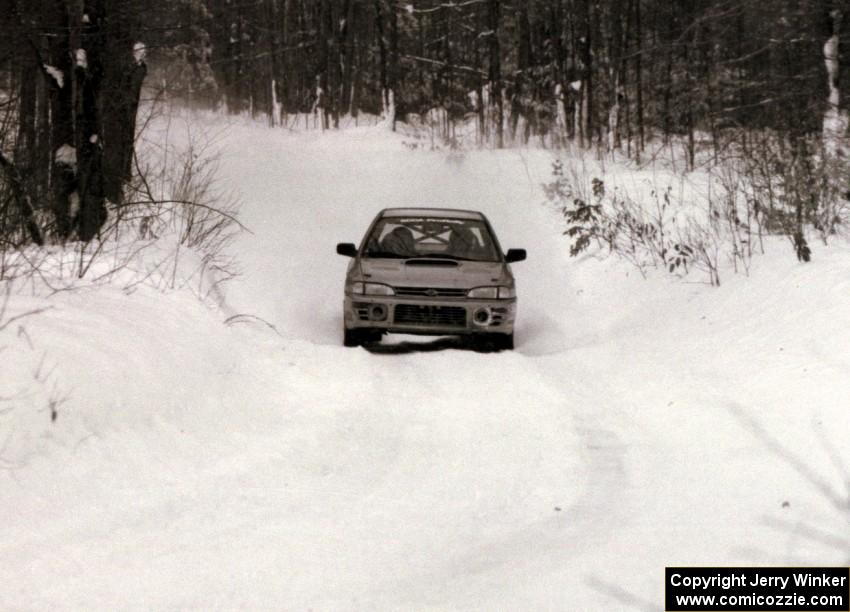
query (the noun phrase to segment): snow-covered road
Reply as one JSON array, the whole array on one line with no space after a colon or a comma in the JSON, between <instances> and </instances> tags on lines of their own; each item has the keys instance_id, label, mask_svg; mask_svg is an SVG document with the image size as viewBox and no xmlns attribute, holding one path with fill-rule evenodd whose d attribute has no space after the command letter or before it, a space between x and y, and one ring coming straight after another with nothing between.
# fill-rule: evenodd
<instances>
[{"instance_id":1,"label":"snow-covered road","mask_svg":"<svg viewBox=\"0 0 850 612\"><path fill-rule=\"evenodd\" d=\"M0 543L0 608L4 609L573 610L659 610L665 565L778 565L846 563L850 552L846 537L850 370L848 248L834 247L803 268L780 243L780 257L757 261L751 279L730 276L720 289L641 276L614 261L571 260L557 215L540 203L551 157L543 151L449 153L410 149L405 139L371 127L319 135L234 125L222 140L224 178L244 200L243 221L252 231L236 244L244 275L228 287L228 314L251 313L276 326L279 336L261 325L221 326L222 316L181 295L104 290L54 298L54 309L26 323L27 336L54 364L69 393L57 423L42 433L52 441L0 471L0 500L5 534ZM476 208L488 215L504 246L528 248L529 261L513 265L520 293L517 351L483 355L444 341L393 339L373 351L341 347L341 302L345 259L333 254L336 242L357 241L378 209L399 204Z\"/></svg>"}]
</instances>

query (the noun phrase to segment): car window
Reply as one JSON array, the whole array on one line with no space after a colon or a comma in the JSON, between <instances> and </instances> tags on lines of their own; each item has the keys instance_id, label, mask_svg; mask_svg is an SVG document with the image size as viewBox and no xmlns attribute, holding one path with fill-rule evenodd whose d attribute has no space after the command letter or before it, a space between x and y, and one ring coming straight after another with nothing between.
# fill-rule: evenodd
<instances>
[{"instance_id":1,"label":"car window","mask_svg":"<svg viewBox=\"0 0 850 612\"><path fill-rule=\"evenodd\" d=\"M493 241L487 227L482 221L473 219L463 219L419 217L391 217L379 220L367 239L364 256L371 257L399 258L428 257L478 261L498 261L498 255Z\"/></svg>"}]
</instances>

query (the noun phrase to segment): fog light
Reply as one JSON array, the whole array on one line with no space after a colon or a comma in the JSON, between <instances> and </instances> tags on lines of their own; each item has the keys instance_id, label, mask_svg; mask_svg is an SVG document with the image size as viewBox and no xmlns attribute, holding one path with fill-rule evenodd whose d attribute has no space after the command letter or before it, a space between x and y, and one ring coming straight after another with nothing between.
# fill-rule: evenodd
<instances>
[{"instance_id":1,"label":"fog light","mask_svg":"<svg viewBox=\"0 0 850 612\"><path fill-rule=\"evenodd\" d=\"M388 311L387 307L382 304L372 304L369 309L369 317L370 321L378 322L383 321L387 319Z\"/></svg>"},{"instance_id":2,"label":"fog light","mask_svg":"<svg viewBox=\"0 0 850 612\"><path fill-rule=\"evenodd\" d=\"M484 327L489 325L492 321L492 313L490 307L478 307L473 313L472 317L473 321L476 325Z\"/></svg>"}]
</instances>

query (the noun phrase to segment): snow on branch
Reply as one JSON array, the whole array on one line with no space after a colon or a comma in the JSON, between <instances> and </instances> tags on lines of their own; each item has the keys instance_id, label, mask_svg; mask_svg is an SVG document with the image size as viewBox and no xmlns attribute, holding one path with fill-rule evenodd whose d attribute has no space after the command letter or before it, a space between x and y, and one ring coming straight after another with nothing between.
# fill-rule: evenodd
<instances>
[{"instance_id":1,"label":"snow on branch","mask_svg":"<svg viewBox=\"0 0 850 612\"><path fill-rule=\"evenodd\" d=\"M77 166L77 153L76 148L67 143L60 146L55 153L55 163L69 166L73 168Z\"/></svg>"},{"instance_id":2,"label":"snow on branch","mask_svg":"<svg viewBox=\"0 0 850 612\"><path fill-rule=\"evenodd\" d=\"M64 87L64 76L63 72L59 69L51 65L43 64L43 68L46 74L50 76L53 80L56 85L60 89Z\"/></svg>"},{"instance_id":3,"label":"snow on branch","mask_svg":"<svg viewBox=\"0 0 850 612\"><path fill-rule=\"evenodd\" d=\"M135 42L133 49L133 54L135 62L140 65L145 62L147 51L147 46L142 42Z\"/></svg>"}]
</instances>

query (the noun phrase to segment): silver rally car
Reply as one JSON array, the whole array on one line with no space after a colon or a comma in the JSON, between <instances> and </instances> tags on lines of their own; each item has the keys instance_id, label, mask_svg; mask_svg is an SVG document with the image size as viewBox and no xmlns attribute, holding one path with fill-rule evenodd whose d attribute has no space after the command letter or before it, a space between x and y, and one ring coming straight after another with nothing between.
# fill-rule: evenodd
<instances>
[{"instance_id":1,"label":"silver rally car","mask_svg":"<svg viewBox=\"0 0 850 612\"><path fill-rule=\"evenodd\" d=\"M381 211L372 223L359 249L353 243L339 243L336 253L353 258L347 269L344 304L344 345L349 346L378 341L384 332L433 335L473 335L498 349L512 349L516 308L515 282L509 264L526 259L525 249L511 249L503 253L490 224L483 214L473 211L433 208L392 208Z\"/></svg>"}]
</instances>

